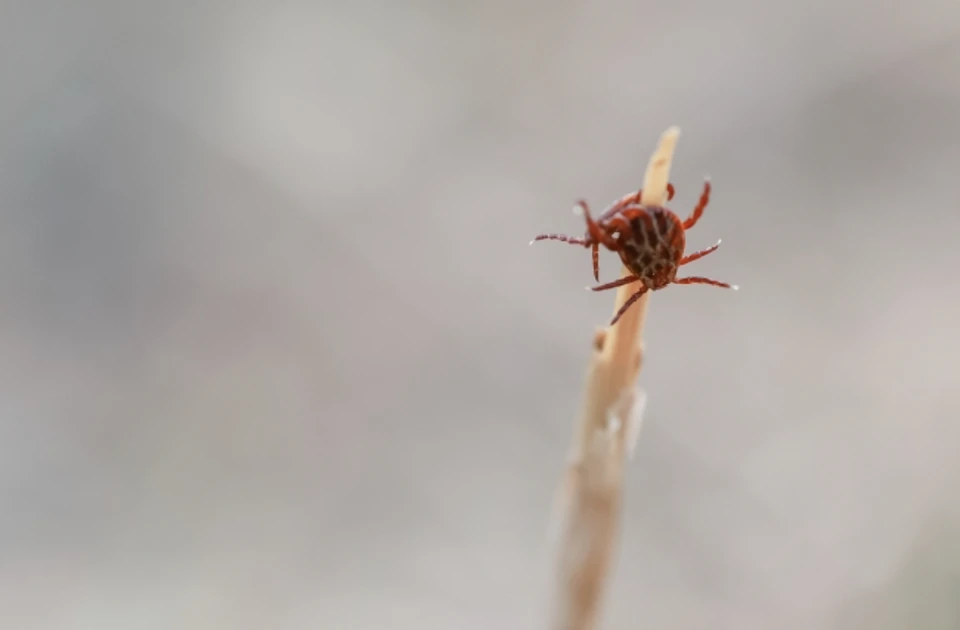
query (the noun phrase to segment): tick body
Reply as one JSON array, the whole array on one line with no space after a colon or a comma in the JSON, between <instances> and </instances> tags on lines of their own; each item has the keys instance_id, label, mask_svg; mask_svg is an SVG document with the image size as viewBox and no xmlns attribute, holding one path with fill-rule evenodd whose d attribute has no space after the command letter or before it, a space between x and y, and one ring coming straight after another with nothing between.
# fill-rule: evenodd
<instances>
[{"instance_id":1,"label":"tick body","mask_svg":"<svg viewBox=\"0 0 960 630\"><path fill-rule=\"evenodd\" d=\"M677 216L666 208L658 206L630 206L611 222L614 227L615 249L619 254L623 263L644 286L652 290L661 288L674 281L685 247L685 234L681 222Z\"/></svg>"},{"instance_id":2,"label":"tick body","mask_svg":"<svg viewBox=\"0 0 960 630\"><path fill-rule=\"evenodd\" d=\"M594 278L598 280L598 249L600 245L617 253L631 274L615 281L589 288L594 291L602 291L634 283L639 285L637 291L629 298L615 315L609 325L615 324L626 310L648 291L659 290L670 284L703 284L736 289L733 285L703 277L677 278L679 268L717 250L721 242L707 248L685 256L686 231L695 225L709 202L711 190L710 182L706 181L700 198L695 208L686 220L681 220L674 212L663 206L642 204L642 191L627 195L612 205L597 220L592 219L587 201L578 201L587 225L586 233L582 239L555 234L538 235L534 240L558 240L592 249ZM668 201L674 197L674 186L668 185Z\"/></svg>"}]
</instances>

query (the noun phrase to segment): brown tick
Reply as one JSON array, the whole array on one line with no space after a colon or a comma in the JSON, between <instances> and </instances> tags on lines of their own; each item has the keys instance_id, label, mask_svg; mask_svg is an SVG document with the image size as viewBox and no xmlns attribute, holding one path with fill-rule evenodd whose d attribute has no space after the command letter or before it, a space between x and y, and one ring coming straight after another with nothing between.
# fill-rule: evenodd
<instances>
[{"instance_id":1,"label":"brown tick","mask_svg":"<svg viewBox=\"0 0 960 630\"><path fill-rule=\"evenodd\" d=\"M643 284L623 305L610 322L611 327L645 292L662 289L670 284L705 284L737 290L737 286L704 277L676 278L679 267L699 259L717 250L720 242L697 252L684 256L686 242L685 232L697 223L709 201L712 185L706 180L699 201L688 218L683 221L667 207L641 204L642 190L627 195L612 205L596 220L592 219L587 201L577 201L588 227L583 239L557 234L541 234L530 243L541 240L556 240L591 248L594 277L599 282L598 249L601 244L611 251L617 252L630 275L609 283L587 288L594 291L602 291L637 282ZM672 184L667 185L668 201L673 199L675 190Z\"/></svg>"}]
</instances>

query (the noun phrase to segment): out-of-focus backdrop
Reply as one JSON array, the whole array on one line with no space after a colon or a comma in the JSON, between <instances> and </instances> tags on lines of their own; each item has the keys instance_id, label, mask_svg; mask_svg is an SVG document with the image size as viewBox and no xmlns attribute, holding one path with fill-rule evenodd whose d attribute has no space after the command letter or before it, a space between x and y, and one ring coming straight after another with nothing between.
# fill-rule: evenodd
<instances>
[{"instance_id":1,"label":"out-of-focus backdrop","mask_svg":"<svg viewBox=\"0 0 960 630\"><path fill-rule=\"evenodd\" d=\"M695 271L741 285L739 294L709 287L673 287L652 298L642 385L651 396L637 454L629 469L621 544L603 618L605 629L954 629L960 626L960 371L960 6L953 0L877 4L869 1L476 2L10 2L0 10L0 626L8 630L536 628L543 622L547 516L567 451L593 332L610 317L612 295L589 294L589 256L582 248L527 241L540 231L583 232L571 208L579 196L601 207L637 187L657 138L671 124L683 128L673 173L678 214L692 208L707 174L715 184L712 204L689 237L692 248L724 241ZM609 252L602 258L602 279L615 278L619 265Z\"/></svg>"}]
</instances>

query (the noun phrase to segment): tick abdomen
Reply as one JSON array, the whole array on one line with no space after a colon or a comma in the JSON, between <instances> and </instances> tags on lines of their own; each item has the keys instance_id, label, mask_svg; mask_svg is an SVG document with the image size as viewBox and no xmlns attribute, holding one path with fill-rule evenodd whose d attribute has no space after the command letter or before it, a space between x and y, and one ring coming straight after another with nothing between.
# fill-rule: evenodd
<instances>
[{"instance_id":1,"label":"tick abdomen","mask_svg":"<svg viewBox=\"0 0 960 630\"><path fill-rule=\"evenodd\" d=\"M681 222L673 212L660 206L649 206L624 211L623 215L630 228L620 235L620 255L624 264L650 288L658 288L667 284L673 280L685 247L685 237Z\"/></svg>"}]
</instances>

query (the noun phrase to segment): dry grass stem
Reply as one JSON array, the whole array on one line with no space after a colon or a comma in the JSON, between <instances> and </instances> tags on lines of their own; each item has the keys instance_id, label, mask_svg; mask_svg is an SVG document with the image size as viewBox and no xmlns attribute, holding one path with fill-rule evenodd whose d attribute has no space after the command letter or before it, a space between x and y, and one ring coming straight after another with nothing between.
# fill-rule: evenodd
<instances>
[{"instance_id":1,"label":"dry grass stem","mask_svg":"<svg viewBox=\"0 0 960 630\"><path fill-rule=\"evenodd\" d=\"M627 310L616 325L598 332L594 339L594 350L588 369L584 405L575 431L570 462L561 492L563 510L558 569L558 591L555 598L553 626L554 630L591 630L595 628L617 538L622 498L624 463L638 435L644 403L643 393L634 386L642 364L642 333L650 292ZM666 187L680 129L672 127L663 134L646 170L643 188L643 203L663 205L666 201ZM626 285L618 289L614 309L615 313L636 290L636 285Z\"/></svg>"}]
</instances>

